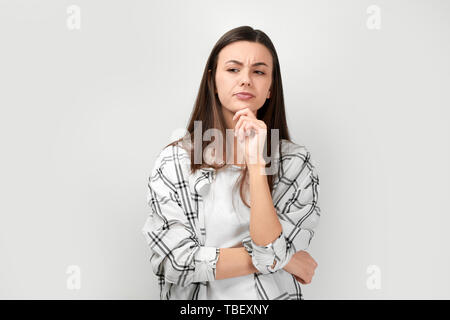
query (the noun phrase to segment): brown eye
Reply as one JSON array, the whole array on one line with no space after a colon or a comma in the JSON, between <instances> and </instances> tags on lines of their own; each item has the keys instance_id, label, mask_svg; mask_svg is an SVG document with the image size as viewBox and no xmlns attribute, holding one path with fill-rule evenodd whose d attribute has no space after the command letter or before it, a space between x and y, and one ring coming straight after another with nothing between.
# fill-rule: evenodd
<instances>
[{"instance_id":1,"label":"brown eye","mask_svg":"<svg viewBox=\"0 0 450 320\"><path fill-rule=\"evenodd\" d=\"M265 73L261 71L257 70L254 72L260 75L264 75ZM235 68L231 68L231 69L226 70L233 73L236 73L232 70L239 70Z\"/></svg>"}]
</instances>

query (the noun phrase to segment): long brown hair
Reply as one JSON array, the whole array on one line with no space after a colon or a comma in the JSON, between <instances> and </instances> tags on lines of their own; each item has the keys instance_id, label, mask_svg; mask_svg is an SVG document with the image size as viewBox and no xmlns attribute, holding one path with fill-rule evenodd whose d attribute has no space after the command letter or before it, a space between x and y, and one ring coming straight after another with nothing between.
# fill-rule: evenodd
<instances>
[{"instance_id":1,"label":"long brown hair","mask_svg":"<svg viewBox=\"0 0 450 320\"><path fill-rule=\"evenodd\" d=\"M265 143L265 147L270 158L272 149L270 136L273 129L278 129L280 142L282 139L291 140L288 131L286 119L282 84L279 61L275 48L271 40L263 31L255 29L249 26L242 26L233 29L225 33L217 42L214 46L210 54L205 67L194 107L187 128L187 132L185 136L165 146L175 145L189 135L190 144L194 146L194 121L201 121L202 137L204 132L211 128L215 128L221 131L224 137L226 137L226 124L222 113L221 104L216 92L215 76L216 72L219 52L226 46L237 41L247 41L259 43L265 46L271 53L273 60L273 65L271 91L270 99L266 99L264 104L257 112L257 119L264 121L267 127L267 135ZM194 163L194 147L190 149L191 164L191 174L200 168L207 167L218 169L223 167L227 164L209 164L204 161L200 163ZM239 187L241 199L246 206L250 208L243 195L243 186L247 175L248 169L246 166L242 171L239 181L240 187ZM267 176L269 188L271 193L273 189L273 175L269 174ZM202 140L202 150L205 150L206 145L210 142ZM279 142L278 147L279 154L281 157L281 145Z\"/></svg>"}]
</instances>

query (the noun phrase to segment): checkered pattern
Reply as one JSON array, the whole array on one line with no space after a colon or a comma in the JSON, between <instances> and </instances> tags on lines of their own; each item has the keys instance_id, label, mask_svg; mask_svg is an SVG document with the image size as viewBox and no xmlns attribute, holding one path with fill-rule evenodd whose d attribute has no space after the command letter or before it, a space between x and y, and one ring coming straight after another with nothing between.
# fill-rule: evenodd
<instances>
[{"instance_id":1,"label":"checkered pattern","mask_svg":"<svg viewBox=\"0 0 450 320\"><path fill-rule=\"evenodd\" d=\"M150 260L154 274L158 277L161 299L175 299L198 300L206 299L207 281L215 281L215 269L219 254L219 248L204 246L207 231L204 227L203 197L208 190L208 185L214 182L216 171L212 168L201 168L194 173L190 173L190 158L188 152L180 146L169 146L160 152L150 175L148 186L148 201L151 211L142 230L150 249L151 255ZM273 202L283 230L279 237L272 243L266 246L256 246L250 237L242 240L244 246L252 257L252 261L259 271L254 274L255 287L261 300L289 299L302 300L301 286L294 277L282 269L296 251L307 249L317 227L320 215L320 209L318 205L319 181L317 171L311 161L310 154L306 148L287 140L281 140L281 157L276 153L273 160L276 170L272 195Z\"/></svg>"}]
</instances>

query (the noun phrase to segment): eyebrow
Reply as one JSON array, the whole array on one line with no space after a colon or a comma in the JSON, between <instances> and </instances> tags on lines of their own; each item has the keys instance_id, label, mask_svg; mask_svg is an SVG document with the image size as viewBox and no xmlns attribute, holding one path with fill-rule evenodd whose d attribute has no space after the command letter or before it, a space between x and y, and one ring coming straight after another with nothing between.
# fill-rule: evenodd
<instances>
[{"instance_id":1,"label":"eyebrow","mask_svg":"<svg viewBox=\"0 0 450 320\"><path fill-rule=\"evenodd\" d=\"M243 63L239 61L235 60L230 60L228 61L224 64L233 63L240 65L243 65ZM258 62L256 63L255 63L251 66L256 66L263 65L267 67L269 66L266 63L262 62Z\"/></svg>"}]
</instances>

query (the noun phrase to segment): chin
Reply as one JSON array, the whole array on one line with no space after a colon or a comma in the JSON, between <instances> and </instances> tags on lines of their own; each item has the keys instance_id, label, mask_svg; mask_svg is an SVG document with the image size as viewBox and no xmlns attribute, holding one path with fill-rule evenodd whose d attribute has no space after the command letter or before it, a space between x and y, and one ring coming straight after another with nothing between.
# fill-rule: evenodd
<instances>
[{"instance_id":1,"label":"chin","mask_svg":"<svg viewBox=\"0 0 450 320\"><path fill-rule=\"evenodd\" d=\"M226 109L230 112L235 113L238 111L243 110L241 109L250 108L248 109L253 110L252 106L248 105L237 105L239 106L223 107Z\"/></svg>"},{"instance_id":2,"label":"chin","mask_svg":"<svg viewBox=\"0 0 450 320\"><path fill-rule=\"evenodd\" d=\"M252 106L248 105L241 105L243 106L238 106L236 110L237 111L247 108L251 109L252 111Z\"/></svg>"}]
</instances>

